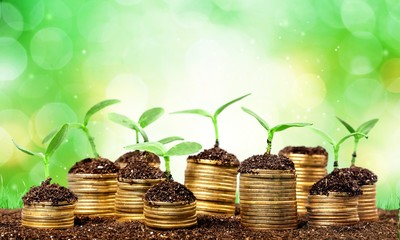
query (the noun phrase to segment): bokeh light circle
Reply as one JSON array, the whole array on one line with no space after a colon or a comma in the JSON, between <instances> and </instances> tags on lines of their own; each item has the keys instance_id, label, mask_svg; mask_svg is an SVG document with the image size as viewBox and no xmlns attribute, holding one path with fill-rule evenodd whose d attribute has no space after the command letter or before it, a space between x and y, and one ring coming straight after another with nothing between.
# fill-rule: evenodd
<instances>
[{"instance_id":1,"label":"bokeh light circle","mask_svg":"<svg viewBox=\"0 0 400 240\"><path fill-rule=\"evenodd\" d=\"M44 69L49 70L56 70L60 69L69 63L73 55L73 46L72 41L70 38L65 32L58 28L52 27L48 28L45 28L37 32L32 39L30 45L32 58L35 63Z\"/></svg>"},{"instance_id":2,"label":"bokeh light circle","mask_svg":"<svg viewBox=\"0 0 400 240\"><path fill-rule=\"evenodd\" d=\"M357 32L350 35L340 44L339 57L339 62L342 67L347 71L352 74L357 75L361 75L370 73L375 70L382 60L383 54L383 50L382 46L380 42L375 36L370 33L366 32Z\"/></svg>"},{"instance_id":3,"label":"bokeh light circle","mask_svg":"<svg viewBox=\"0 0 400 240\"><path fill-rule=\"evenodd\" d=\"M128 6L139 4L142 0L116 0L117 3L121 5Z\"/></svg>"},{"instance_id":4,"label":"bokeh light circle","mask_svg":"<svg viewBox=\"0 0 400 240\"><path fill-rule=\"evenodd\" d=\"M352 108L357 112L361 110L363 112L374 105L379 102L383 99L384 91L382 86L380 82L374 79L365 78L361 78L353 81L347 88L344 95L347 102L347 107Z\"/></svg>"},{"instance_id":5,"label":"bokeh light circle","mask_svg":"<svg viewBox=\"0 0 400 240\"><path fill-rule=\"evenodd\" d=\"M176 0L174 1L167 1L170 5L172 13L174 14L175 19L179 25L189 28L194 28L201 27L207 22L212 10L213 3L209 0L204 0L200 1L196 0Z\"/></svg>"},{"instance_id":6,"label":"bokeh light circle","mask_svg":"<svg viewBox=\"0 0 400 240\"><path fill-rule=\"evenodd\" d=\"M11 140L12 138L6 130L0 127L0 141L2 144L0 150L0 167L12 158L14 150L14 146Z\"/></svg>"},{"instance_id":7,"label":"bokeh light circle","mask_svg":"<svg viewBox=\"0 0 400 240\"><path fill-rule=\"evenodd\" d=\"M0 81L6 81L13 80L17 78L25 71L27 64L27 55L25 50L23 46L19 42L12 38L5 37L1 37L0 40Z\"/></svg>"},{"instance_id":8,"label":"bokeh light circle","mask_svg":"<svg viewBox=\"0 0 400 240\"><path fill-rule=\"evenodd\" d=\"M27 134L27 130L29 123L29 119L27 115L23 112L19 110L15 109L7 109L0 111L0 126L5 129L10 137L6 142L1 141L2 144L12 144L11 139L15 139L20 145L26 146L30 141L29 135Z\"/></svg>"},{"instance_id":9,"label":"bokeh light circle","mask_svg":"<svg viewBox=\"0 0 400 240\"><path fill-rule=\"evenodd\" d=\"M4 2L0 2L0 32L3 37L9 37L17 39L21 34L23 30L23 19L21 14L18 9L17 9L12 5L8 3Z\"/></svg>"},{"instance_id":10,"label":"bokeh light circle","mask_svg":"<svg viewBox=\"0 0 400 240\"><path fill-rule=\"evenodd\" d=\"M347 0L343 2L341 10L341 15L343 23L348 30L352 32L365 31L370 32L374 30L376 22L376 18L374 12L368 3L369 2L358 0Z\"/></svg>"},{"instance_id":11,"label":"bokeh light circle","mask_svg":"<svg viewBox=\"0 0 400 240\"><path fill-rule=\"evenodd\" d=\"M7 2L14 5L20 12L22 14L24 30L32 30L38 26L43 20L45 15L45 4L43 0L26 1L4 0L4 2Z\"/></svg>"},{"instance_id":12,"label":"bokeh light circle","mask_svg":"<svg viewBox=\"0 0 400 240\"><path fill-rule=\"evenodd\" d=\"M37 99L43 97L49 90L53 84L54 82L52 77L46 74L41 74L37 75L33 75L26 79L22 82L21 83L18 90L19 95L26 98L33 99Z\"/></svg>"},{"instance_id":13,"label":"bokeh light circle","mask_svg":"<svg viewBox=\"0 0 400 240\"><path fill-rule=\"evenodd\" d=\"M400 58L392 58L394 59L387 60L383 65L381 69L381 80L383 84L388 91L396 93L400 93Z\"/></svg>"},{"instance_id":14,"label":"bokeh light circle","mask_svg":"<svg viewBox=\"0 0 400 240\"><path fill-rule=\"evenodd\" d=\"M294 98L297 104L305 108L313 108L318 106L324 101L326 94L326 87L324 82L319 75L312 74L305 74L300 76L297 80L296 97Z\"/></svg>"},{"instance_id":15,"label":"bokeh light circle","mask_svg":"<svg viewBox=\"0 0 400 240\"><path fill-rule=\"evenodd\" d=\"M62 124L67 123L76 122L77 120L76 114L74 112L69 106L63 103L57 102L52 102L54 103L49 103L40 108L35 115L33 120L35 129L40 141L48 134L55 129L60 127Z\"/></svg>"}]
</instances>

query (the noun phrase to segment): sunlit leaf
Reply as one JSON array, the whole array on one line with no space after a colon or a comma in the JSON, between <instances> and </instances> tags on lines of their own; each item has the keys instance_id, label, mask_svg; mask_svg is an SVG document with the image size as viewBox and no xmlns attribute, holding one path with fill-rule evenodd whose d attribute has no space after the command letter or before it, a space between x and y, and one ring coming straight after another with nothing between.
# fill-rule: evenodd
<instances>
[{"instance_id":1,"label":"sunlit leaf","mask_svg":"<svg viewBox=\"0 0 400 240\"><path fill-rule=\"evenodd\" d=\"M202 147L199 143L193 142L183 142L176 145L167 151L166 156L176 156L187 155L195 153L201 150L202 148Z\"/></svg>"},{"instance_id":2,"label":"sunlit leaf","mask_svg":"<svg viewBox=\"0 0 400 240\"><path fill-rule=\"evenodd\" d=\"M357 128L357 132L363 133L363 134L367 135L374 126L375 126L379 119L373 119L371 120L370 120L362 124Z\"/></svg>"},{"instance_id":3,"label":"sunlit leaf","mask_svg":"<svg viewBox=\"0 0 400 240\"><path fill-rule=\"evenodd\" d=\"M164 109L162 108L153 108L144 112L140 117L138 123L142 128L144 128L152 123L161 117L164 113Z\"/></svg>"},{"instance_id":4,"label":"sunlit leaf","mask_svg":"<svg viewBox=\"0 0 400 240\"><path fill-rule=\"evenodd\" d=\"M247 108L243 107L242 106L242 110L255 118L256 118L257 121L268 131L270 130L269 126L265 120L264 120L258 115L251 110Z\"/></svg>"},{"instance_id":5,"label":"sunlit leaf","mask_svg":"<svg viewBox=\"0 0 400 240\"><path fill-rule=\"evenodd\" d=\"M167 144L175 141L184 140L182 137L176 136L171 136L173 137L169 137L159 140L158 142L162 143L163 144Z\"/></svg>"},{"instance_id":6,"label":"sunlit leaf","mask_svg":"<svg viewBox=\"0 0 400 240\"><path fill-rule=\"evenodd\" d=\"M346 128L350 133L352 133L356 132L353 127L349 126L351 125L349 124L340 118L338 117L336 117Z\"/></svg>"},{"instance_id":7,"label":"sunlit leaf","mask_svg":"<svg viewBox=\"0 0 400 240\"><path fill-rule=\"evenodd\" d=\"M308 128L310 129L320 136L326 141L333 146L337 145L336 144L336 143L333 139L333 138L329 136L329 135L322 131L316 128L312 127Z\"/></svg>"},{"instance_id":8,"label":"sunlit leaf","mask_svg":"<svg viewBox=\"0 0 400 240\"><path fill-rule=\"evenodd\" d=\"M27 149L19 145L13 140L12 140L14 144L17 148L18 149L23 152L29 155L43 157L45 156L41 153L34 152Z\"/></svg>"},{"instance_id":9,"label":"sunlit leaf","mask_svg":"<svg viewBox=\"0 0 400 240\"><path fill-rule=\"evenodd\" d=\"M345 140L353 136L356 137L360 138L365 137L366 137L366 135L362 133L357 132L353 132L355 133L352 133L343 137L342 140L341 138L337 144L337 146L341 145Z\"/></svg>"},{"instance_id":10,"label":"sunlit leaf","mask_svg":"<svg viewBox=\"0 0 400 240\"><path fill-rule=\"evenodd\" d=\"M233 100L232 100L218 108L215 112L213 117L216 118L217 118L218 115L226 108L236 102L239 101L244 98L252 94L250 93L248 94L247 94Z\"/></svg>"},{"instance_id":11,"label":"sunlit leaf","mask_svg":"<svg viewBox=\"0 0 400 240\"><path fill-rule=\"evenodd\" d=\"M64 124L57 132L50 142L48 147L47 148L45 155L50 158L54 153L57 148L63 143L67 135L68 130L69 126L68 124Z\"/></svg>"},{"instance_id":12,"label":"sunlit leaf","mask_svg":"<svg viewBox=\"0 0 400 240\"><path fill-rule=\"evenodd\" d=\"M144 143L139 143L137 144L124 147L125 149L130 150L138 150L151 152L159 156L164 156L167 151L166 150L162 143L158 142L142 142Z\"/></svg>"},{"instance_id":13,"label":"sunlit leaf","mask_svg":"<svg viewBox=\"0 0 400 240\"><path fill-rule=\"evenodd\" d=\"M171 113L174 114L194 114L202 116L211 118L212 120L213 116L210 113L204 110L200 109L191 109L187 110L184 110Z\"/></svg>"},{"instance_id":14,"label":"sunlit leaf","mask_svg":"<svg viewBox=\"0 0 400 240\"><path fill-rule=\"evenodd\" d=\"M271 129L272 132L277 132L285 130L289 128L296 127L301 127L310 126L313 124L307 123L284 123L286 124L281 124L276 126Z\"/></svg>"},{"instance_id":15,"label":"sunlit leaf","mask_svg":"<svg viewBox=\"0 0 400 240\"><path fill-rule=\"evenodd\" d=\"M120 102L120 100L114 99L108 99L110 100L105 100L100 102L96 104L88 110L88 111L85 116L84 121L84 126L88 126L87 125L90 119L94 114L103 109L109 106Z\"/></svg>"}]
</instances>

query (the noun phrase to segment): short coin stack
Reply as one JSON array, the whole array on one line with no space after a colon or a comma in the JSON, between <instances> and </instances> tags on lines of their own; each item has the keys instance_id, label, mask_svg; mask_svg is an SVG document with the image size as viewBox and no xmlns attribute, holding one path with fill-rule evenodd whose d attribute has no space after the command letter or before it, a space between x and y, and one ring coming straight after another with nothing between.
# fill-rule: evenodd
<instances>
[{"instance_id":1,"label":"short coin stack","mask_svg":"<svg viewBox=\"0 0 400 240\"><path fill-rule=\"evenodd\" d=\"M193 192L197 199L197 212L205 214L211 214L234 215L235 207L237 172L238 166L233 166L217 165L215 161L209 160L197 160L187 159L187 167L185 173L185 186Z\"/></svg>"},{"instance_id":2,"label":"short coin stack","mask_svg":"<svg viewBox=\"0 0 400 240\"><path fill-rule=\"evenodd\" d=\"M119 221L143 219L143 196L149 188L155 184L160 182L165 179L119 179L118 183L118 187L115 199L116 217Z\"/></svg>"},{"instance_id":3,"label":"short coin stack","mask_svg":"<svg viewBox=\"0 0 400 240\"><path fill-rule=\"evenodd\" d=\"M310 155L304 154L291 153L283 155L292 160L295 165L296 172L297 176L296 185L297 210L299 214L306 214L306 209L307 201L310 190L313 184L319 180L327 175L327 156L323 155Z\"/></svg>"},{"instance_id":4,"label":"short coin stack","mask_svg":"<svg viewBox=\"0 0 400 240\"><path fill-rule=\"evenodd\" d=\"M361 191L362 189L363 194L359 196L358 203L358 215L360 219L360 221L377 221L379 218L377 213L376 202L376 185L374 184L372 185L365 185L361 186Z\"/></svg>"},{"instance_id":5,"label":"short coin stack","mask_svg":"<svg viewBox=\"0 0 400 240\"><path fill-rule=\"evenodd\" d=\"M111 174L68 174L68 179L69 189L75 193L78 197L78 201L76 205L75 214L79 215L94 216L111 216L115 215L115 209L114 205L115 199L115 194L117 190L117 176L116 172Z\"/></svg>"},{"instance_id":6,"label":"short coin stack","mask_svg":"<svg viewBox=\"0 0 400 240\"><path fill-rule=\"evenodd\" d=\"M358 196L349 196L347 193L331 192L328 196L324 195L309 195L308 199L309 203L307 207L308 217L308 224L311 226L344 226L356 224L359 220L357 211L358 201Z\"/></svg>"},{"instance_id":7,"label":"short coin stack","mask_svg":"<svg viewBox=\"0 0 400 240\"><path fill-rule=\"evenodd\" d=\"M241 224L244 226L254 230L278 230L293 229L297 227L296 187L296 182L295 171L289 170L274 170L256 169L257 174L240 173L240 208Z\"/></svg>"}]
</instances>

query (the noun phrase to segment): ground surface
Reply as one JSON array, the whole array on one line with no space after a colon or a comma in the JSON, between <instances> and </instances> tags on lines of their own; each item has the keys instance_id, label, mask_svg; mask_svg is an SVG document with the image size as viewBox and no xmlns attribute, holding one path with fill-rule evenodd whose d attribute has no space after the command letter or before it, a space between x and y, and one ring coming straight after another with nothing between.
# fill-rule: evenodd
<instances>
[{"instance_id":1,"label":"ground surface","mask_svg":"<svg viewBox=\"0 0 400 240\"><path fill-rule=\"evenodd\" d=\"M146 228L144 224L135 221L133 222L119 223L112 219L103 219L97 218L93 219L76 217L74 228L63 230L40 230L21 227L20 222L20 210L0 210L0 239L188 239L192 240L197 239L316 239L320 240L327 239L369 239L373 240L380 239L398 239L398 211L380 211L380 220L377 222L363 222L350 227L324 227L320 228L307 226L305 221L299 221L298 229L287 231L255 232L241 227L237 217L225 218L213 217L200 215L198 219L198 226L194 228L190 229L170 231L159 231Z\"/></svg>"}]
</instances>

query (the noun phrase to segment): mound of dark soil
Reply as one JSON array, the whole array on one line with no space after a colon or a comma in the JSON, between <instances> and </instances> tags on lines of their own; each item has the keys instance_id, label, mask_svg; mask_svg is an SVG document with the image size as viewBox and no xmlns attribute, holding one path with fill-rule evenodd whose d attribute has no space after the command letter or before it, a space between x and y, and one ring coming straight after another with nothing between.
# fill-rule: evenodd
<instances>
[{"instance_id":1,"label":"mound of dark soil","mask_svg":"<svg viewBox=\"0 0 400 240\"><path fill-rule=\"evenodd\" d=\"M271 154L264 154L262 155L254 155L249 158L248 158L242 162L238 170L239 173L250 173L257 174L256 168L257 169L280 170L295 170L294 164L291 160L284 156Z\"/></svg>"},{"instance_id":2,"label":"mound of dark soil","mask_svg":"<svg viewBox=\"0 0 400 240\"><path fill-rule=\"evenodd\" d=\"M131 162L143 162L153 164L160 164L160 158L155 154L150 152L144 151L135 150L124 154L118 158L115 162L116 163L125 163L127 164Z\"/></svg>"},{"instance_id":3,"label":"mound of dark soil","mask_svg":"<svg viewBox=\"0 0 400 240\"><path fill-rule=\"evenodd\" d=\"M297 146L288 146L279 151L279 155L287 155L291 153L296 154L315 155L323 155L327 157L328 157L328 153L325 148L324 148L320 146L315 147Z\"/></svg>"},{"instance_id":4,"label":"mound of dark soil","mask_svg":"<svg viewBox=\"0 0 400 240\"><path fill-rule=\"evenodd\" d=\"M217 165L232 166L238 166L241 164L240 163L236 156L219 147L220 146L216 145L212 148L208 149L206 149L196 155L192 155L188 157L188 159L199 160L204 159L209 160L213 160L215 161Z\"/></svg>"},{"instance_id":5,"label":"mound of dark soil","mask_svg":"<svg viewBox=\"0 0 400 240\"><path fill-rule=\"evenodd\" d=\"M61 202L75 203L78 199L76 195L71 191L67 188L61 186L57 184L51 184L51 177L42 182L40 186L31 187L30 189L22 198L24 205L31 205L35 203L44 202L51 202L54 206Z\"/></svg>"},{"instance_id":6,"label":"mound of dark soil","mask_svg":"<svg viewBox=\"0 0 400 240\"><path fill-rule=\"evenodd\" d=\"M183 185L177 182L173 181L162 181L149 189L144 196L144 200L148 201L149 203L154 202L185 202L186 204L194 202L196 198L193 193L187 188Z\"/></svg>"},{"instance_id":7,"label":"mound of dark soil","mask_svg":"<svg viewBox=\"0 0 400 240\"><path fill-rule=\"evenodd\" d=\"M350 196L355 196L363 194L357 181L354 177L352 171L348 168L344 168L342 169L335 169L329 174L314 184L311 189L310 192L311 195L329 195L329 192L342 192L346 193Z\"/></svg>"},{"instance_id":8,"label":"mound of dark soil","mask_svg":"<svg viewBox=\"0 0 400 240\"><path fill-rule=\"evenodd\" d=\"M149 166L148 163L142 162L129 162L127 166L119 171L118 179L119 181L123 181L123 179L157 179L166 178L166 176L164 172L163 172L158 168Z\"/></svg>"},{"instance_id":9,"label":"mound of dark soil","mask_svg":"<svg viewBox=\"0 0 400 240\"><path fill-rule=\"evenodd\" d=\"M118 166L111 161L105 158L87 158L83 160L78 162L73 165L69 171L69 173L76 174L100 174L117 173L119 169Z\"/></svg>"},{"instance_id":10,"label":"mound of dark soil","mask_svg":"<svg viewBox=\"0 0 400 240\"><path fill-rule=\"evenodd\" d=\"M358 167L354 166L353 166L348 169L348 170L352 175L353 178L357 181L360 186L365 185L371 185L377 182L378 178L373 172L365 168Z\"/></svg>"}]
</instances>

